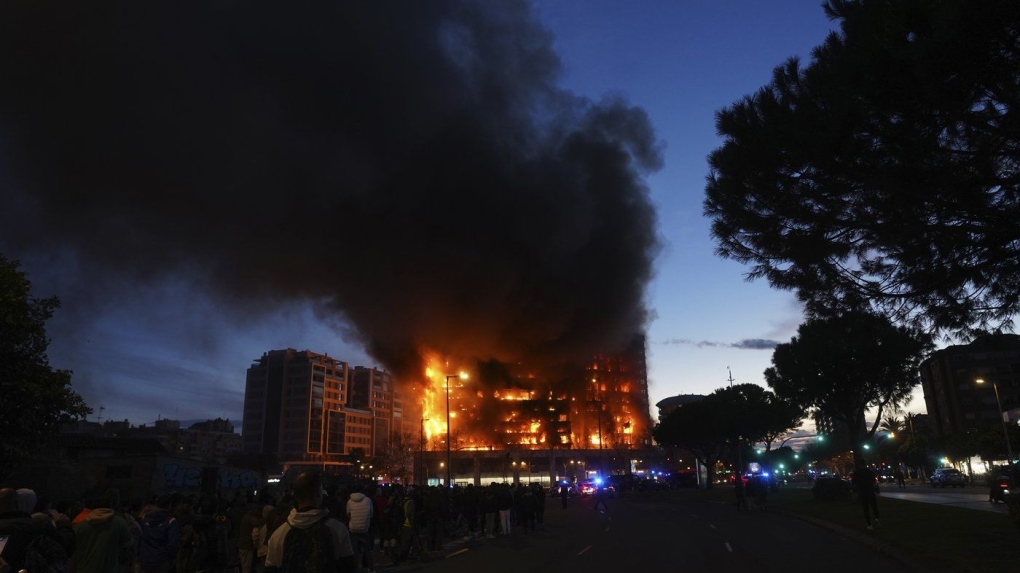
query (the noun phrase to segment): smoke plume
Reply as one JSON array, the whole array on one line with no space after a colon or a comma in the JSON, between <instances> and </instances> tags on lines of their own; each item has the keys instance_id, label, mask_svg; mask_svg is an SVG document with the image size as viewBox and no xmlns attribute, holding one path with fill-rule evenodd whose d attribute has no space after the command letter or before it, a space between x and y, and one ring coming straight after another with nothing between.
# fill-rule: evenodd
<instances>
[{"instance_id":1,"label":"smoke plume","mask_svg":"<svg viewBox=\"0 0 1020 573\"><path fill-rule=\"evenodd\" d=\"M655 216L643 178L661 166L660 146L644 112L617 98L594 102L557 87L560 65L549 33L537 24L527 2L438 1L307 2L155 0L69 3L46 0L13 0L0 4L0 190L0 247L8 257L74 257L81 287L99 299L111 297L110 284L154 285L167 278L190 277L235 310L305 299L362 339L369 353L397 375L420 372L422 348L473 359L554 364L626 343L648 320L643 296L658 246Z\"/></svg>"}]
</instances>

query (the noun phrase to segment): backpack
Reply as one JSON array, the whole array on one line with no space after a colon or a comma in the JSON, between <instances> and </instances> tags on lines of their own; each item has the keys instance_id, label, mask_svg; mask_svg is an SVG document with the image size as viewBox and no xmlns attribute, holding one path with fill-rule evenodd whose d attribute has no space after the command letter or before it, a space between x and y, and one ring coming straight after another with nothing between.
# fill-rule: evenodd
<instances>
[{"instance_id":1,"label":"backpack","mask_svg":"<svg viewBox=\"0 0 1020 573\"><path fill-rule=\"evenodd\" d=\"M307 528L298 528L291 526L284 539L282 563L280 569L281 573L334 573L339 570L335 557L335 553L333 545L333 532L323 523L329 518L328 514Z\"/></svg>"},{"instance_id":2,"label":"backpack","mask_svg":"<svg viewBox=\"0 0 1020 573\"><path fill-rule=\"evenodd\" d=\"M183 528L178 552L176 558L176 573L193 573L204 570L210 558L211 550L208 534L205 529L196 528L192 523Z\"/></svg>"},{"instance_id":3,"label":"backpack","mask_svg":"<svg viewBox=\"0 0 1020 573\"><path fill-rule=\"evenodd\" d=\"M44 534L36 537L27 546L23 562L22 569L34 573L67 573L69 569L69 560L66 550L58 541Z\"/></svg>"}]
</instances>

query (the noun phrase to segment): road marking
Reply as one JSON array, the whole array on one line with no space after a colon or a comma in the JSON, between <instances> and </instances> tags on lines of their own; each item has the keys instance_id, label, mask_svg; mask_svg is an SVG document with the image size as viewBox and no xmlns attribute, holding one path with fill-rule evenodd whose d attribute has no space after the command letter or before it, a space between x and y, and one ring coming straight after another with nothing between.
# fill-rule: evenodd
<instances>
[{"instance_id":1,"label":"road marking","mask_svg":"<svg viewBox=\"0 0 1020 573\"><path fill-rule=\"evenodd\" d=\"M728 552L732 552L733 550L731 546L728 542L725 542L725 546Z\"/></svg>"},{"instance_id":2,"label":"road marking","mask_svg":"<svg viewBox=\"0 0 1020 573\"><path fill-rule=\"evenodd\" d=\"M465 548L458 550L446 556L447 559L465 552L469 551L469 549L468 548Z\"/></svg>"},{"instance_id":3,"label":"road marking","mask_svg":"<svg viewBox=\"0 0 1020 573\"><path fill-rule=\"evenodd\" d=\"M714 525L710 524L709 523L709 527L714 530L717 528Z\"/></svg>"},{"instance_id":4,"label":"road marking","mask_svg":"<svg viewBox=\"0 0 1020 573\"><path fill-rule=\"evenodd\" d=\"M577 554L579 556L585 553L586 552L590 549L591 549L592 545L590 545L586 547Z\"/></svg>"}]
</instances>

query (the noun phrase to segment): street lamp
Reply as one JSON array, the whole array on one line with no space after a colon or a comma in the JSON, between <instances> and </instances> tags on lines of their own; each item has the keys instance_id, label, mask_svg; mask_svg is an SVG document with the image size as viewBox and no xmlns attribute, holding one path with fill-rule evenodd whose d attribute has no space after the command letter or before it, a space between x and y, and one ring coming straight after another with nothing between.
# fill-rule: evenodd
<instances>
[{"instance_id":1,"label":"street lamp","mask_svg":"<svg viewBox=\"0 0 1020 573\"><path fill-rule=\"evenodd\" d=\"M421 418L420 445L420 460L419 467L421 468L419 471L419 484L423 484L425 480L424 447L424 422L431 420L428 418Z\"/></svg>"},{"instance_id":2,"label":"street lamp","mask_svg":"<svg viewBox=\"0 0 1020 573\"><path fill-rule=\"evenodd\" d=\"M1008 463L1011 469L1013 464L1013 457L1008 430L999 395L994 379L991 383L994 391L1000 419L1003 429L1006 443L1008 458ZM974 381L978 384L984 384L985 380L979 378Z\"/></svg>"},{"instance_id":3,"label":"street lamp","mask_svg":"<svg viewBox=\"0 0 1020 573\"><path fill-rule=\"evenodd\" d=\"M597 404L598 436L599 443L600 461L599 477L605 478L605 457L603 451L603 440L601 418L602 407L601 392L598 378L596 377L591 380L595 385L595 397Z\"/></svg>"},{"instance_id":4,"label":"street lamp","mask_svg":"<svg viewBox=\"0 0 1020 573\"><path fill-rule=\"evenodd\" d=\"M468 378L467 373L462 372L459 374L445 376L446 386L446 419L447 431L446 448L447 452L446 473L446 486L448 489L451 485L451 455L450 410L450 397L449 382L451 378L459 378L463 380Z\"/></svg>"}]
</instances>

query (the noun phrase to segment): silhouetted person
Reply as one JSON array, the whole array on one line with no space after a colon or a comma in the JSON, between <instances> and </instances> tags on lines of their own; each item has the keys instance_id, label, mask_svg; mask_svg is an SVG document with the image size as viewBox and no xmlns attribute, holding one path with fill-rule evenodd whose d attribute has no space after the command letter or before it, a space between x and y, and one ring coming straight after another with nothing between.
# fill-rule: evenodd
<instances>
[{"instance_id":1,"label":"silhouetted person","mask_svg":"<svg viewBox=\"0 0 1020 573\"><path fill-rule=\"evenodd\" d=\"M874 514L874 524L879 525L879 513L877 505L877 496L875 484L876 480L875 473L866 466L863 459L857 459L856 466L852 480L852 484L858 495L858 499L861 504L863 511L867 530L873 530L871 515L872 511Z\"/></svg>"},{"instance_id":2,"label":"silhouetted person","mask_svg":"<svg viewBox=\"0 0 1020 573\"><path fill-rule=\"evenodd\" d=\"M742 477L743 476L735 475L734 484L734 492L736 500L736 506L738 511L749 511L746 499L744 485Z\"/></svg>"},{"instance_id":3,"label":"silhouetted person","mask_svg":"<svg viewBox=\"0 0 1020 573\"><path fill-rule=\"evenodd\" d=\"M595 500L594 508L597 512L600 504L601 504L604 510L608 513L608 507L605 500L607 493L603 485L599 485L596 489L594 494Z\"/></svg>"}]
</instances>

